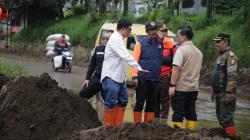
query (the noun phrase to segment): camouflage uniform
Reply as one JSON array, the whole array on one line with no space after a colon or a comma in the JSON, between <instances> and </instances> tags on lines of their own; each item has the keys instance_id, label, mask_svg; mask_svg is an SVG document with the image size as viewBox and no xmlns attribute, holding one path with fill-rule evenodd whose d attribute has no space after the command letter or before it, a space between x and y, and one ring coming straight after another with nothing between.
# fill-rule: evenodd
<instances>
[{"instance_id":1,"label":"camouflage uniform","mask_svg":"<svg viewBox=\"0 0 250 140\"><path fill-rule=\"evenodd\" d=\"M238 68L238 58L229 48L226 50L219 56L218 57L214 66L214 68L212 76L212 83L213 91L216 97L216 114L218 119L221 126L225 128L226 127L234 126L234 122L233 117L235 111L236 105L236 79ZM228 101L225 97L226 93L233 94L234 96L234 100Z\"/></svg>"}]
</instances>

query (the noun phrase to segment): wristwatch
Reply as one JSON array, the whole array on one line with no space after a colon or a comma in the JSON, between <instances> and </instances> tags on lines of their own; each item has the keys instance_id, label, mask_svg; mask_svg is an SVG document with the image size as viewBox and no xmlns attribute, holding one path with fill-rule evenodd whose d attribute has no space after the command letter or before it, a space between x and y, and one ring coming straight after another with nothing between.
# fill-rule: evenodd
<instances>
[{"instance_id":1,"label":"wristwatch","mask_svg":"<svg viewBox=\"0 0 250 140\"><path fill-rule=\"evenodd\" d=\"M170 83L170 87L175 87L177 85Z\"/></svg>"}]
</instances>

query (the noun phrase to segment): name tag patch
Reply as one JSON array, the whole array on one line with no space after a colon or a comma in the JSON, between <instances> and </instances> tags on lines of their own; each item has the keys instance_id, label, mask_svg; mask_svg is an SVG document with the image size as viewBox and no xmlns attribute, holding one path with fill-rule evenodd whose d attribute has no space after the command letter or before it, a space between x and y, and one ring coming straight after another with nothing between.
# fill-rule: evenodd
<instances>
[{"instance_id":1,"label":"name tag patch","mask_svg":"<svg viewBox=\"0 0 250 140\"><path fill-rule=\"evenodd\" d=\"M232 65L234 66L227 67L227 72L229 73L230 72L237 71L237 65Z\"/></svg>"},{"instance_id":2,"label":"name tag patch","mask_svg":"<svg viewBox=\"0 0 250 140\"><path fill-rule=\"evenodd\" d=\"M231 60L230 63L232 65L236 64L235 63L235 60Z\"/></svg>"},{"instance_id":3,"label":"name tag patch","mask_svg":"<svg viewBox=\"0 0 250 140\"><path fill-rule=\"evenodd\" d=\"M98 52L95 54L100 55L104 55L104 52Z\"/></svg>"}]
</instances>

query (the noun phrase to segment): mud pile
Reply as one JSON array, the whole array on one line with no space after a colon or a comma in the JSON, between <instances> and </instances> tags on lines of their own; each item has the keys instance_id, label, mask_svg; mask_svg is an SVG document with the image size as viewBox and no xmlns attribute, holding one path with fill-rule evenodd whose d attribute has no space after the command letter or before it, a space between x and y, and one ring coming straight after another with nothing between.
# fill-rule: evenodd
<instances>
[{"instance_id":1,"label":"mud pile","mask_svg":"<svg viewBox=\"0 0 250 140\"><path fill-rule=\"evenodd\" d=\"M76 96L70 95L66 89L59 88L56 81L51 79L48 74L44 74L39 77L28 77L10 78L0 75L0 89L3 87L0 91L0 140L67 140L78 139L80 130L84 130L97 127L101 125L98 119L96 112L88 102Z\"/></svg>"},{"instance_id":2,"label":"mud pile","mask_svg":"<svg viewBox=\"0 0 250 140\"><path fill-rule=\"evenodd\" d=\"M101 127L88 130L81 131L80 134L81 140L117 140L115 139L124 140L227 140L229 139L225 137L223 129L218 128L210 129L200 129L196 131L198 132L191 132L188 130L176 128L175 129L170 127L165 123L162 123L158 121L156 121L146 124L142 123L134 125L131 123L126 123L118 127Z\"/></svg>"},{"instance_id":3,"label":"mud pile","mask_svg":"<svg viewBox=\"0 0 250 140\"><path fill-rule=\"evenodd\" d=\"M2 74L0 74L0 88L9 81L9 78Z\"/></svg>"}]
</instances>

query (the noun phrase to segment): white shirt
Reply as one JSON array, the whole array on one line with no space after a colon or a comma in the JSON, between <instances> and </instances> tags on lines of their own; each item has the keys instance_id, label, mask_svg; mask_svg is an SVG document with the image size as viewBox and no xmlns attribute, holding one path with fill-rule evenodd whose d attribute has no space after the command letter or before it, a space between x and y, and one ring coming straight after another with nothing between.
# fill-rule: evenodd
<instances>
[{"instance_id":1,"label":"white shirt","mask_svg":"<svg viewBox=\"0 0 250 140\"><path fill-rule=\"evenodd\" d=\"M183 63L183 58L184 60L183 55L183 54L181 50L179 49L177 49L175 55L174 53L173 64L174 65L181 67L182 67Z\"/></svg>"},{"instance_id":2,"label":"white shirt","mask_svg":"<svg viewBox=\"0 0 250 140\"><path fill-rule=\"evenodd\" d=\"M128 64L139 71L139 70L143 70L142 69L135 59L131 56L127 50L127 49L122 36L121 36L119 32L115 31L111 36L106 46L104 55L104 59L101 77L101 81L106 77L108 77L115 81L119 83L123 83L125 81L127 64Z\"/></svg>"}]
</instances>

